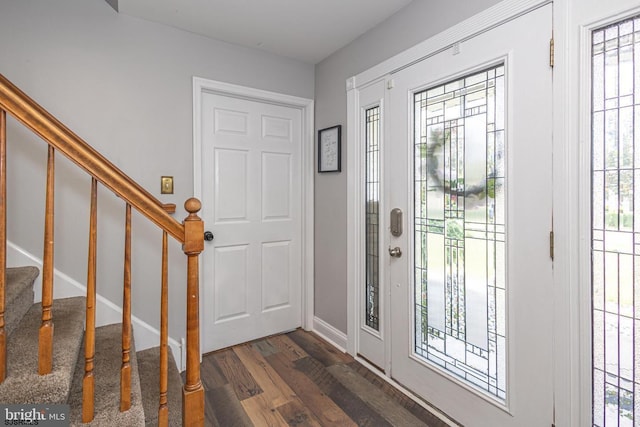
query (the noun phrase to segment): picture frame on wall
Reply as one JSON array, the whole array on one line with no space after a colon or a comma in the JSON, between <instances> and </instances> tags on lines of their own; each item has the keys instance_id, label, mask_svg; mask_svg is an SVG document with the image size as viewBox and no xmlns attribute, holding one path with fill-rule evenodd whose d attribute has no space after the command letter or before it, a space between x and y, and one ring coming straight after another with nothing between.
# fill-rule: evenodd
<instances>
[{"instance_id":1,"label":"picture frame on wall","mask_svg":"<svg viewBox=\"0 0 640 427\"><path fill-rule=\"evenodd\" d=\"M341 172L341 125L336 125L318 131L318 173L333 172Z\"/></svg>"}]
</instances>

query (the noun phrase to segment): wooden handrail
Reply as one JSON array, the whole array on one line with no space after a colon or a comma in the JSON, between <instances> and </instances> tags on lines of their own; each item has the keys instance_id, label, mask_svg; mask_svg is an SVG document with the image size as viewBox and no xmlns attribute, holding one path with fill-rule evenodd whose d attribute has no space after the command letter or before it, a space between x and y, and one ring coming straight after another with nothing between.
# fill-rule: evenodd
<instances>
[{"instance_id":1,"label":"wooden handrail","mask_svg":"<svg viewBox=\"0 0 640 427\"><path fill-rule=\"evenodd\" d=\"M123 370L121 411L128 408L129 383L128 378L130 365L129 358L131 329L126 318L130 316L130 235L131 207L136 209L163 230L162 334L161 343L162 352L161 385L159 418L165 426L168 422L166 387L167 383L168 288L167 277L167 236L171 236L180 242L187 259L187 319L186 380L182 390L183 412L183 426L204 426L204 390L200 377L199 315L198 311L199 279L198 257L204 248L203 238L204 224L197 214L201 207L200 201L192 197L184 203L188 216L181 225L170 215L175 212L175 204L163 204L60 122L32 99L0 74L0 383L4 380L6 360L6 347L4 333L4 319L6 256L6 115L7 112L49 144L48 191L46 217L50 232L45 234L45 253L51 241L50 256L45 256L46 269L53 271L53 153L59 151L91 176L91 199L87 283L85 343L85 365L83 381L83 396L82 419L84 424L94 419L94 383L96 300L97 194L99 181L127 203L126 227L125 274L123 313ZM50 315L49 295L53 295L52 286L43 291L43 323L45 332L43 341L47 341L53 327ZM40 372L47 371L51 363L40 354ZM45 355L51 352L42 350Z\"/></svg>"},{"instance_id":2,"label":"wooden handrail","mask_svg":"<svg viewBox=\"0 0 640 427\"><path fill-rule=\"evenodd\" d=\"M65 126L0 73L0 108L5 110L25 126L41 137L65 156L123 199L181 243L185 243L183 226L164 210L162 203L154 197L109 161L82 139Z\"/></svg>"}]
</instances>

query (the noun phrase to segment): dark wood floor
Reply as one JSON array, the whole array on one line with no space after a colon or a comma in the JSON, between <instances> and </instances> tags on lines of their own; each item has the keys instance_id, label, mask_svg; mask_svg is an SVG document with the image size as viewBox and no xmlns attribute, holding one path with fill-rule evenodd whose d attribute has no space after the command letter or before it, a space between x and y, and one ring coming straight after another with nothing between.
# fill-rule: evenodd
<instances>
[{"instance_id":1,"label":"dark wood floor","mask_svg":"<svg viewBox=\"0 0 640 427\"><path fill-rule=\"evenodd\" d=\"M442 421L394 388L349 356L342 353L313 334L301 330L297 330L286 334L267 338L208 354L203 357L201 374L205 389L206 423L211 426L229 427L238 426L446 426Z\"/></svg>"}]
</instances>

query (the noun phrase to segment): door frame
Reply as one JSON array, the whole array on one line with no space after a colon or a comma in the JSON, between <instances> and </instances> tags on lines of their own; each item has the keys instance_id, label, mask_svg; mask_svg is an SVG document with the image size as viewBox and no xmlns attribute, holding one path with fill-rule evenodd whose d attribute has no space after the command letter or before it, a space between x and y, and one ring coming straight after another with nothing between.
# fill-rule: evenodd
<instances>
[{"instance_id":1,"label":"door frame","mask_svg":"<svg viewBox=\"0 0 640 427\"><path fill-rule=\"evenodd\" d=\"M217 81L194 76L193 81L193 169L194 173L193 188L194 197L201 199L203 186L202 177L202 102L203 94L207 93L264 103L274 104L300 110L302 118L301 122L302 136L300 157L302 182L301 189L301 246L302 250L301 275L301 325L305 330L309 330L313 327L314 307L314 172L315 168L314 157L314 101L310 99ZM201 341L206 333L206 326L203 320L203 286L200 286L200 335ZM203 277L203 261L199 268L201 277Z\"/></svg>"},{"instance_id":2,"label":"door frame","mask_svg":"<svg viewBox=\"0 0 640 427\"><path fill-rule=\"evenodd\" d=\"M362 291L360 287L364 281L365 261L362 242L364 238L364 212L362 204L358 202L363 199L362 184L365 178L365 172L362 163L364 152L360 142L362 138L362 128L359 123L361 106L359 99L359 91L374 82L441 52L451 49L454 55L460 43L529 12L554 2L551 0L505 0L477 14L361 73L346 79L347 103L347 170L349 171L347 181L347 296L347 351L356 359L370 368L384 379L398 386L391 378L388 368L389 360L385 361L386 375L380 372L357 354L358 348L358 333ZM389 323L383 319L381 325L384 329ZM564 312L563 307L557 307L555 312ZM385 289L385 296L388 297L389 289ZM386 212L382 212L382 219L386 218ZM387 337L389 331L381 331Z\"/></svg>"}]
</instances>

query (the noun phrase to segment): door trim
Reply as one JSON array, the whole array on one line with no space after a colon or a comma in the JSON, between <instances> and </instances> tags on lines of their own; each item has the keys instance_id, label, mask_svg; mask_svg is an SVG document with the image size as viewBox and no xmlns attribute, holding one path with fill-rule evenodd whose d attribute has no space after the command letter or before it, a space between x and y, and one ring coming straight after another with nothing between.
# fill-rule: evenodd
<instances>
[{"instance_id":1,"label":"door trim","mask_svg":"<svg viewBox=\"0 0 640 427\"><path fill-rule=\"evenodd\" d=\"M193 188L194 197L202 199L202 167L201 163L202 149L202 139L201 135L202 121L202 97L204 93L210 93L253 101L271 103L300 110L302 117L301 172L302 177L301 198L302 257L301 312L301 326L306 330L313 329L314 307L314 153L314 101L309 99L202 78L193 76L193 169L194 173ZM203 287L200 286L200 309L201 341L205 332L203 320ZM203 267L201 262L200 267L200 277L203 277Z\"/></svg>"}]
</instances>

